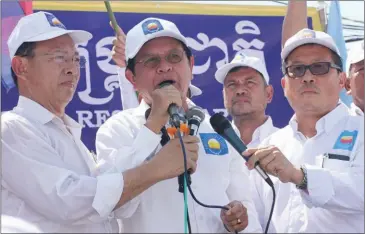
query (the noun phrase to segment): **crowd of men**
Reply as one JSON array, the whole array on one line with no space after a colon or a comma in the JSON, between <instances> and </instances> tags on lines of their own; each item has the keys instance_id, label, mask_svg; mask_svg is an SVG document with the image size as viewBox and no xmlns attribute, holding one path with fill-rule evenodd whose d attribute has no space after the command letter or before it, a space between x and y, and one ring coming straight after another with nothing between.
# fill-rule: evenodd
<instances>
[{"instance_id":1,"label":"crowd of men","mask_svg":"<svg viewBox=\"0 0 365 234\"><path fill-rule=\"evenodd\" d=\"M233 120L232 125L248 149L241 155L225 140L214 131L207 115L201 123L197 136L183 135L182 140L186 153L186 165L192 180L191 189L197 198L206 204L223 206L227 209L210 209L197 204L189 193L184 204L184 195L178 191L177 177L185 172L182 148L178 136L169 134L166 142L162 131L170 126L168 108L172 103L186 111L195 106L191 96L205 94L192 85L194 58L185 38L173 22L158 18L145 18L125 34L120 27L113 43L113 59L122 72L118 74L128 81L138 93L139 97L130 107L110 117L99 129L96 136L96 161L80 139L82 127L65 113L65 109L72 99L80 77L80 57L75 44L91 40L92 34L81 30L68 30L53 14L41 11L21 18L9 38L8 45L11 59L11 71L19 93L19 101L14 109L1 115L2 147L2 232L57 232L142 233L146 232L167 233L182 233L185 229L184 219L187 207L189 228L192 233L225 233L230 232L263 233L270 217L269 233L364 233L364 44L349 52L348 60L344 61L332 37L326 33L308 29L306 1L290 1L283 24L281 57L283 76L280 84L295 115L282 130L275 127L271 118L264 112L275 94L265 66L261 59L239 52L231 62L218 68L215 74L216 81L222 84L224 105ZM274 192L254 168L258 165L270 176L276 193L275 206L271 217ZM340 93L343 88L353 97L353 103L350 109L340 101ZM216 152L210 148L212 138L218 143L221 150ZM347 63L347 72L341 68ZM250 158L246 163L242 156ZM165 81L172 85L162 86Z\"/></svg>"}]
</instances>

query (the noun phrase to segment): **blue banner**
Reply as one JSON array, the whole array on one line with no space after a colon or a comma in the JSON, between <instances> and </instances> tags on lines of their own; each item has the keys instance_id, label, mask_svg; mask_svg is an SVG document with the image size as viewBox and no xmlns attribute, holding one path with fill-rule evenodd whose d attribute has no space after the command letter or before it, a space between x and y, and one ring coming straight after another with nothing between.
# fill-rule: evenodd
<instances>
[{"instance_id":1,"label":"blue banner","mask_svg":"<svg viewBox=\"0 0 365 234\"><path fill-rule=\"evenodd\" d=\"M211 114L218 112L225 112L222 95L222 85L215 80L214 75L217 68L231 61L237 51L245 50L249 54L262 58L266 64L271 83L274 88L274 97L272 103L268 105L267 112L273 119L274 125L281 128L287 124L293 112L284 96L280 81L282 77L280 53L281 49L281 32L285 9L282 15L276 15L262 16L262 14L246 16L242 15L215 15L187 14L135 13L115 12L115 16L120 26L126 32L146 17L156 17L166 19L174 22L186 37L195 57L194 78L192 83L203 90L203 94L193 99L196 104L206 109ZM95 137L97 129L112 115L122 110L120 90L117 75L117 69L111 58L111 51L114 34L109 25L109 19L106 12L59 10L46 10L54 14L68 29L82 29L93 33L93 39L88 42L79 46L79 53L87 59L86 68L82 69L81 79L72 101L66 108L67 114L84 126L82 140L90 150L95 150ZM17 104L18 94L15 88L7 92L2 88L2 111L10 110ZM312 18L309 18L309 26L313 27Z\"/></svg>"}]
</instances>

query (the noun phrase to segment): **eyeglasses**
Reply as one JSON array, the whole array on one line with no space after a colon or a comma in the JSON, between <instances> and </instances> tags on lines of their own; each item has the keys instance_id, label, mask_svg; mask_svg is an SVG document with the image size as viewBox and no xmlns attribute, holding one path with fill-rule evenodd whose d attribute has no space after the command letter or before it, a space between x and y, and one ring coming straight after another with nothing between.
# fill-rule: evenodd
<instances>
[{"instance_id":1,"label":"eyeglasses","mask_svg":"<svg viewBox=\"0 0 365 234\"><path fill-rule=\"evenodd\" d=\"M143 63L144 66L148 68L155 68L159 65L161 61L161 57L158 55L149 55L144 58L136 62L136 64L139 63ZM170 63L173 64L179 63L183 58L183 54L184 52L180 50L173 50L168 53L168 54L164 56L165 60Z\"/></svg>"},{"instance_id":2,"label":"eyeglasses","mask_svg":"<svg viewBox=\"0 0 365 234\"><path fill-rule=\"evenodd\" d=\"M307 70L308 68L312 74L315 75L324 75L328 73L330 69L330 68L334 68L342 72L342 68L330 62L317 62L309 65L298 64L300 65L292 65L285 68L285 73L288 77L293 78L299 78L304 76Z\"/></svg>"},{"instance_id":3,"label":"eyeglasses","mask_svg":"<svg viewBox=\"0 0 365 234\"><path fill-rule=\"evenodd\" d=\"M60 53L48 54L44 54L40 56L50 56L50 60L54 61L53 62L63 66L67 64L70 61L78 67L81 68L85 68L86 62L86 58L83 56L75 55L71 56L71 57L66 55L65 53L59 52Z\"/></svg>"}]
</instances>

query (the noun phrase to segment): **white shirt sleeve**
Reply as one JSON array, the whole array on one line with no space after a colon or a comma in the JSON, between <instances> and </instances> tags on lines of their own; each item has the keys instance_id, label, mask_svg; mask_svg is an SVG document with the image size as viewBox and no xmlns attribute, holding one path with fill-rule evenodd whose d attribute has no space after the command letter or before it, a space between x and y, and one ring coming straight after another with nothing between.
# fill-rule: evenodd
<instances>
[{"instance_id":1,"label":"white shirt sleeve","mask_svg":"<svg viewBox=\"0 0 365 234\"><path fill-rule=\"evenodd\" d=\"M355 152L353 161L351 163L350 168L339 171L330 170L316 166L306 165L307 171L308 193L301 191L302 198L308 207L318 207L336 212L357 214L355 213L364 214L364 145L362 141Z\"/></svg>"},{"instance_id":2,"label":"white shirt sleeve","mask_svg":"<svg viewBox=\"0 0 365 234\"><path fill-rule=\"evenodd\" d=\"M98 162L107 165L114 170L122 172L136 167L140 165L152 154L153 154L160 142L161 136L153 132L143 125L137 134L138 135L134 138L130 128L125 121L111 119L100 127L97 133L96 140L96 147L98 159ZM122 218L127 218L131 217L138 207L140 201L138 196L125 204L114 212L117 217Z\"/></svg>"},{"instance_id":3,"label":"white shirt sleeve","mask_svg":"<svg viewBox=\"0 0 365 234\"><path fill-rule=\"evenodd\" d=\"M233 151L233 159L230 164L230 183L227 192L230 201L236 200L242 202L247 209L248 216L249 220L249 223L246 229L241 232L245 233L261 233L263 232L261 227L253 200L251 196L251 183L249 177L249 172L246 166L245 167L245 162L243 158L237 153Z\"/></svg>"},{"instance_id":4,"label":"white shirt sleeve","mask_svg":"<svg viewBox=\"0 0 365 234\"><path fill-rule=\"evenodd\" d=\"M136 94L136 92L132 84L126 79L125 72L126 68L119 68L118 66L118 77L120 89L122 105L123 109L124 110L137 107L139 105L138 98Z\"/></svg>"},{"instance_id":5,"label":"white shirt sleeve","mask_svg":"<svg viewBox=\"0 0 365 234\"><path fill-rule=\"evenodd\" d=\"M49 219L59 223L76 224L81 223L86 219L96 222L107 219L110 214L119 200L123 189L123 177L120 173L104 175L95 177L85 175L81 175L69 169L71 165L67 165L62 159L62 156L57 153L45 137L30 126L23 124L2 123L2 162L4 166L2 168L2 179L7 189L24 201L32 208Z\"/></svg>"}]
</instances>

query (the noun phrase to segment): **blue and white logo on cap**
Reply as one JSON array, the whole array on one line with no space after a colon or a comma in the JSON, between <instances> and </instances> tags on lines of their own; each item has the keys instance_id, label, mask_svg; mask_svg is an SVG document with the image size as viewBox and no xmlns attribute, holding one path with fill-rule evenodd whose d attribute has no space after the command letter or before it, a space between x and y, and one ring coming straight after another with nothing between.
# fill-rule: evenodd
<instances>
[{"instance_id":1,"label":"blue and white logo on cap","mask_svg":"<svg viewBox=\"0 0 365 234\"><path fill-rule=\"evenodd\" d=\"M50 26L55 27L61 28L66 30L66 28L54 15L49 13L45 13L45 15L47 19L48 23L49 21Z\"/></svg>"},{"instance_id":2,"label":"blue and white logo on cap","mask_svg":"<svg viewBox=\"0 0 365 234\"><path fill-rule=\"evenodd\" d=\"M303 29L302 31L298 33L298 38L302 39L307 38L316 38L316 36L315 31L308 29Z\"/></svg>"},{"instance_id":3,"label":"blue and white logo on cap","mask_svg":"<svg viewBox=\"0 0 365 234\"><path fill-rule=\"evenodd\" d=\"M161 25L160 21L153 19L154 20L149 20L145 21L142 25L142 29L145 35L151 34L156 32L164 30L163 26Z\"/></svg>"}]
</instances>

